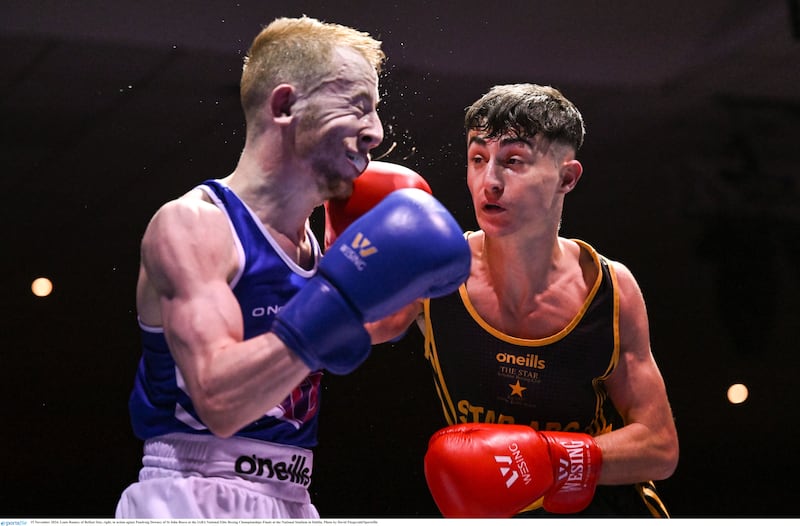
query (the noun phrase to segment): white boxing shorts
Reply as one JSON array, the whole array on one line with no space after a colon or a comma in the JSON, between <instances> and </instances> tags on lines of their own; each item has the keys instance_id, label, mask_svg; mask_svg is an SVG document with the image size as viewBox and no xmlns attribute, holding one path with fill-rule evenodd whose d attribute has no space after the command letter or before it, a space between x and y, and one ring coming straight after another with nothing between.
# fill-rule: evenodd
<instances>
[{"instance_id":1,"label":"white boxing shorts","mask_svg":"<svg viewBox=\"0 0 800 526\"><path fill-rule=\"evenodd\" d=\"M221 439L213 436L174 433L145 441L143 463L138 482L125 489L118 503L115 515L117 519L130 518L210 518L225 519L248 518L319 518L318 510L311 504L308 490L311 480L313 453L307 449L236 437Z\"/></svg>"}]
</instances>

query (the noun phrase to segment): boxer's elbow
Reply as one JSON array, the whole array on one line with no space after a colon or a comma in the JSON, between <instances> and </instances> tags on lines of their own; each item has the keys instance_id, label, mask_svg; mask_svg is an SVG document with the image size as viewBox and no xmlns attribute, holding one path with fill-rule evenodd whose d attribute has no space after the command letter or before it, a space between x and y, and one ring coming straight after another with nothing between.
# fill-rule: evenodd
<instances>
[{"instance_id":1,"label":"boxer's elbow","mask_svg":"<svg viewBox=\"0 0 800 526\"><path fill-rule=\"evenodd\" d=\"M232 436L243 427L240 423L231 418L231 412L221 407L216 407L212 404L207 403L195 406L203 425L214 435L219 438L228 438Z\"/></svg>"},{"instance_id":2,"label":"boxer's elbow","mask_svg":"<svg viewBox=\"0 0 800 526\"><path fill-rule=\"evenodd\" d=\"M206 428L214 435L220 438L227 438L233 435L244 426L239 415L236 402L224 393L219 393L211 389L203 389L196 385L190 394L193 406L200 419L200 424Z\"/></svg>"},{"instance_id":3,"label":"boxer's elbow","mask_svg":"<svg viewBox=\"0 0 800 526\"><path fill-rule=\"evenodd\" d=\"M667 479L673 475L677 468L679 460L679 444L677 436L674 431L663 438L656 450L656 458L653 464L654 467L653 480L663 480Z\"/></svg>"}]
</instances>

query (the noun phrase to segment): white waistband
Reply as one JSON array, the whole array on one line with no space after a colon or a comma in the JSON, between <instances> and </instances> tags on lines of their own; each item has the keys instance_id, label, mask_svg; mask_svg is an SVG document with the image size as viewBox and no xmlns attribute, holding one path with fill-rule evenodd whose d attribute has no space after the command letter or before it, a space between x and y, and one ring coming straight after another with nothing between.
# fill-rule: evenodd
<instances>
[{"instance_id":1,"label":"white waistband","mask_svg":"<svg viewBox=\"0 0 800 526\"><path fill-rule=\"evenodd\" d=\"M139 477L163 476L162 470L174 471L183 476L219 477L230 479L240 479L259 484L265 493L293 500L307 501L307 489L311 481L313 461L313 453L307 449L238 437L223 439L210 435L197 435L182 433L174 433L146 440L144 446L143 469Z\"/></svg>"}]
</instances>

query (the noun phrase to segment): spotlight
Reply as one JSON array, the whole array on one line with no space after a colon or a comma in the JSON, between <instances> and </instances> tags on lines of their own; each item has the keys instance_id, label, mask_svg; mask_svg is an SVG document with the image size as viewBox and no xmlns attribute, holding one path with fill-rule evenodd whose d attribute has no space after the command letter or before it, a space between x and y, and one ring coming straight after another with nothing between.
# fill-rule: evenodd
<instances>
[{"instance_id":1,"label":"spotlight","mask_svg":"<svg viewBox=\"0 0 800 526\"><path fill-rule=\"evenodd\" d=\"M727 397L730 403L735 404L740 404L746 401L748 397L749 392L747 387L743 384L732 384L728 389L727 393Z\"/></svg>"},{"instance_id":2,"label":"spotlight","mask_svg":"<svg viewBox=\"0 0 800 526\"><path fill-rule=\"evenodd\" d=\"M34 295L39 297L43 297L47 296L53 291L53 285L49 278L41 277L36 279L32 282L31 289Z\"/></svg>"}]
</instances>

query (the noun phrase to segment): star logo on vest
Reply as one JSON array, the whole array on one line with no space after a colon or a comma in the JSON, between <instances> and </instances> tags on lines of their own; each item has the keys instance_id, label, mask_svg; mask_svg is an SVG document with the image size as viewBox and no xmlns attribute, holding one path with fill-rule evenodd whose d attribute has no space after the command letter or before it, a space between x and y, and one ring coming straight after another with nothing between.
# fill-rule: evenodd
<instances>
[{"instance_id":1,"label":"star logo on vest","mask_svg":"<svg viewBox=\"0 0 800 526\"><path fill-rule=\"evenodd\" d=\"M508 384L508 385L511 389L511 396L519 396L521 399L523 396L523 391L528 389L527 388L520 385L519 379L515 384Z\"/></svg>"}]
</instances>

